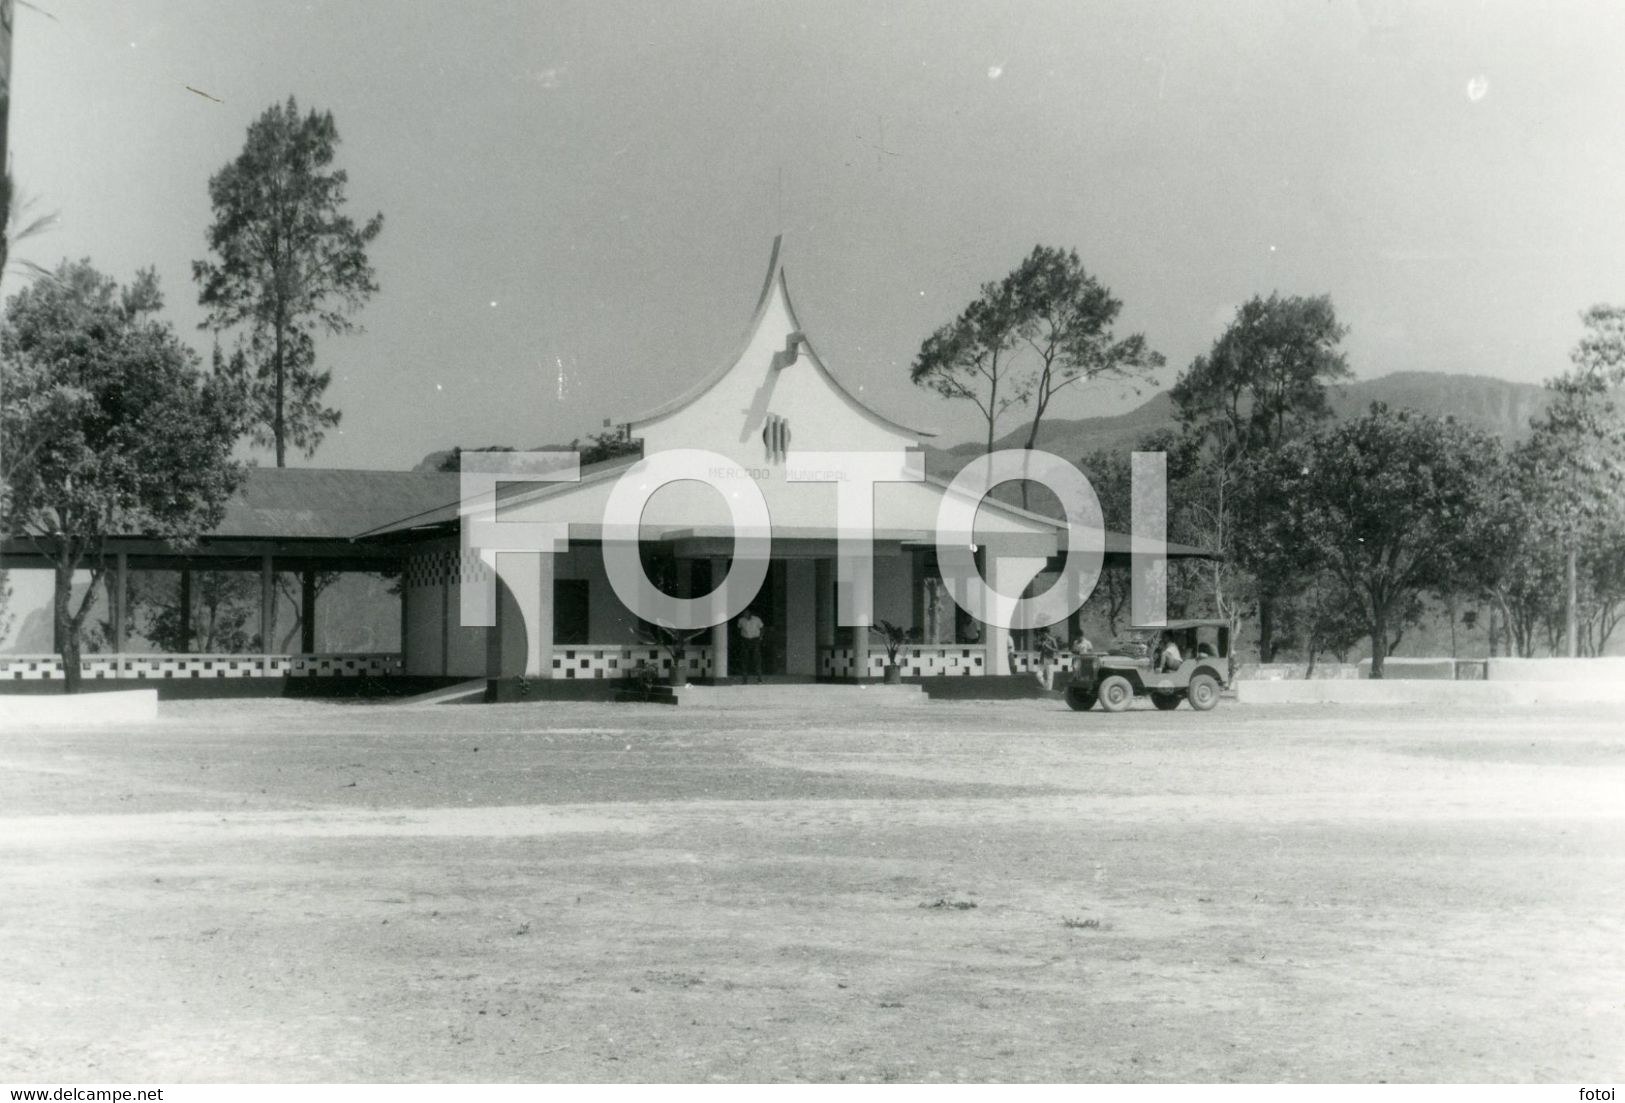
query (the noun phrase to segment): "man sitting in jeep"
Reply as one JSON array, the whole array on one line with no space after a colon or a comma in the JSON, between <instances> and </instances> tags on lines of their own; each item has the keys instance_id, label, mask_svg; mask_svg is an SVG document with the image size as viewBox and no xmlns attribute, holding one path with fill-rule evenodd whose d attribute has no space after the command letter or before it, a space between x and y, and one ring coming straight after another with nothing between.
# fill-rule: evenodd
<instances>
[{"instance_id":1,"label":"man sitting in jeep","mask_svg":"<svg viewBox=\"0 0 1625 1103\"><path fill-rule=\"evenodd\" d=\"M1156 669L1160 672L1166 672L1177 671L1183 660L1174 633L1170 631L1164 633L1156 657Z\"/></svg>"}]
</instances>

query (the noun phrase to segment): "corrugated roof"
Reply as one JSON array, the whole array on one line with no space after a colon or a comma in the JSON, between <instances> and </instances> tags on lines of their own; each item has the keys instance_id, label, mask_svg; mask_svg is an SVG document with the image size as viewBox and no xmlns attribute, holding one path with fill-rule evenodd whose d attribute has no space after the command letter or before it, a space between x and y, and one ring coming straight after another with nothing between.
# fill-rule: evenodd
<instances>
[{"instance_id":1,"label":"corrugated roof","mask_svg":"<svg viewBox=\"0 0 1625 1103\"><path fill-rule=\"evenodd\" d=\"M462 512L459 487L456 483L458 476L452 475L454 481L451 499L437 502L430 508L388 518L384 523L360 530L353 534L358 540L431 528L451 526L459 522ZM500 503L507 503L523 495L526 500L565 492L629 467L641 458L636 455L629 455L582 466L579 470L580 481L568 483L535 483L520 481L498 484L497 499Z\"/></svg>"},{"instance_id":2,"label":"corrugated roof","mask_svg":"<svg viewBox=\"0 0 1625 1103\"><path fill-rule=\"evenodd\" d=\"M460 516L460 503L457 498L456 476L450 476L453 481L450 500L436 502L430 508L388 518L384 523L357 531L351 535L367 539L456 525ZM570 483L534 484L517 483L505 484L499 489L499 499L535 501L571 493L586 483L617 476L641 457L627 456L582 467L580 482ZM1055 527L1065 537L1065 523L1063 518L1024 509L990 497L984 504L1005 512ZM1127 556L1134 549L1130 535L1108 530L1104 533L1104 551L1111 556ZM1209 549L1168 541L1161 547L1168 558L1215 558ZM928 475L925 482L945 491L950 483ZM930 539L931 533L918 533L910 538ZM714 535L732 535L719 529Z\"/></svg>"},{"instance_id":3,"label":"corrugated roof","mask_svg":"<svg viewBox=\"0 0 1625 1103\"><path fill-rule=\"evenodd\" d=\"M254 468L247 469L242 485L228 503L225 517L210 537L347 539L404 518L458 501L459 477L456 473L359 470L312 468Z\"/></svg>"}]
</instances>

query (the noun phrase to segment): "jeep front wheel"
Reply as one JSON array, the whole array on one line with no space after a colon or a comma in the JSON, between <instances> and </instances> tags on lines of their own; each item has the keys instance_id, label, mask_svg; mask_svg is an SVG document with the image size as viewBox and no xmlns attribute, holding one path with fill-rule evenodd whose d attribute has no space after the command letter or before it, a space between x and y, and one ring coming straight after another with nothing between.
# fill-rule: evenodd
<instances>
[{"instance_id":1,"label":"jeep front wheel","mask_svg":"<svg viewBox=\"0 0 1625 1103\"><path fill-rule=\"evenodd\" d=\"M1066 692L1066 701L1070 708L1076 711L1087 711L1093 708L1096 702L1096 694L1081 686L1070 686Z\"/></svg>"},{"instance_id":2,"label":"jeep front wheel","mask_svg":"<svg viewBox=\"0 0 1625 1103\"><path fill-rule=\"evenodd\" d=\"M1218 702L1221 689L1216 679L1212 675L1199 673L1192 677L1188 689L1188 697L1193 708L1200 711L1212 710Z\"/></svg>"},{"instance_id":3,"label":"jeep front wheel","mask_svg":"<svg viewBox=\"0 0 1625 1103\"><path fill-rule=\"evenodd\" d=\"M1114 675L1106 678L1100 683L1098 691L1099 702L1104 710L1110 712L1120 712L1126 710L1132 702L1134 695L1133 687L1125 677Z\"/></svg>"}]
</instances>

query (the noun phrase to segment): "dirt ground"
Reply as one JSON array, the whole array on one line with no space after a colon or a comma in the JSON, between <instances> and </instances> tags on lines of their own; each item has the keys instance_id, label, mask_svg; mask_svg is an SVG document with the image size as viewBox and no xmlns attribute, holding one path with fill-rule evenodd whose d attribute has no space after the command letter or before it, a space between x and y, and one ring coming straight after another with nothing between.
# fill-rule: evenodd
<instances>
[{"instance_id":1,"label":"dirt ground","mask_svg":"<svg viewBox=\"0 0 1625 1103\"><path fill-rule=\"evenodd\" d=\"M608 705L396 706L281 701L165 703L160 725L131 730L0 735L0 1082L804 1080L825 1081L1547 1081L1617 1084L1625 1072L1625 721L1602 708L1512 711L1222 705L1215 713L1073 714L1051 702L732 711Z\"/></svg>"}]
</instances>

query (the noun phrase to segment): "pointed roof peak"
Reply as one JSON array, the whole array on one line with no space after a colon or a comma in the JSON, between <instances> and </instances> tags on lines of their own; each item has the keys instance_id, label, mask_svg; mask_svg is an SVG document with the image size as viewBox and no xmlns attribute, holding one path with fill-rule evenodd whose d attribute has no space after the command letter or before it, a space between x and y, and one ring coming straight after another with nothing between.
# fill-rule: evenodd
<instances>
[{"instance_id":1,"label":"pointed roof peak","mask_svg":"<svg viewBox=\"0 0 1625 1103\"><path fill-rule=\"evenodd\" d=\"M635 427L663 419L700 399L738 366L759 330L777 289L787 315L792 346L786 352L802 348L820 376L844 400L862 414L894 430L918 439L937 436L937 431L903 425L874 410L846 389L825 366L815 351L797 314L790 295L782 257L784 234L774 236L765 278L749 323L735 354L688 391L654 409L624 421L628 426Z\"/></svg>"}]
</instances>

